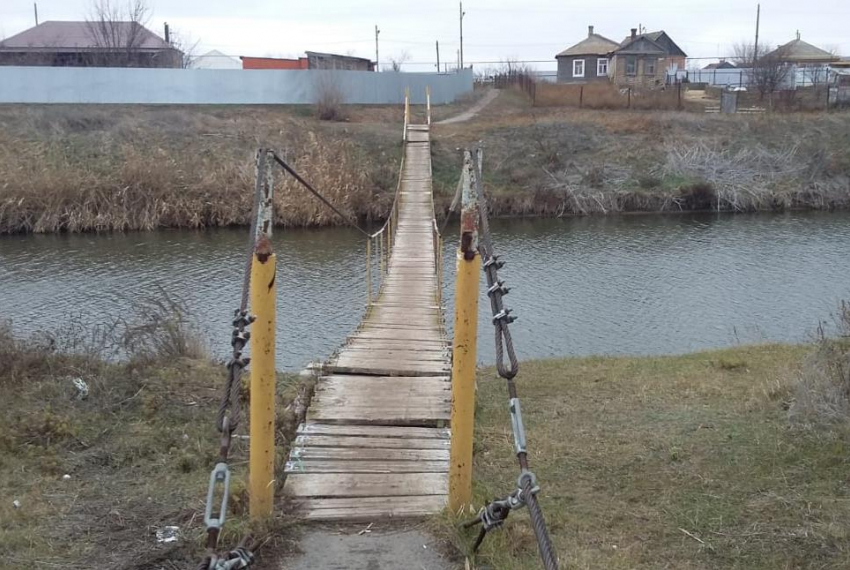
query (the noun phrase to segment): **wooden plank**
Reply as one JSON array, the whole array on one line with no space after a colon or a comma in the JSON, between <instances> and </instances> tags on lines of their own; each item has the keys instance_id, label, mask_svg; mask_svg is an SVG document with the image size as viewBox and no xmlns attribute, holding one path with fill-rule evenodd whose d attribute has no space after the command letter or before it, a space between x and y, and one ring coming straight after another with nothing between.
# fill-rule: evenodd
<instances>
[{"instance_id":1,"label":"wooden plank","mask_svg":"<svg viewBox=\"0 0 850 570\"><path fill-rule=\"evenodd\" d=\"M347 498L297 499L294 505L296 515L309 520L324 521L337 521L341 520L370 522L375 519L392 518L397 519L428 516L442 511L446 504L447 500L445 495L428 495L426 496L416 496L394 497L391 501L383 497L364 497L353 499Z\"/></svg>"},{"instance_id":2,"label":"wooden plank","mask_svg":"<svg viewBox=\"0 0 850 570\"><path fill-rule=\"evenodd\" d=\"M307 416L308 420L331 424L348 425L381 425L404 426L422 426L439 427L446 424L450 419L450 405L443 410L436 410L431 408L414 410L402 410L398 411L382 409L353 408L337 411L329 409L310 411Z\"/></svg>"},{"instance_id":3,"label":"wooden plank","mask_svg":"<svg viewBox=\"0 0 850 570\"><path fill-rule=\"evenodd\" d=\"M327 497L371 497L380 496L387 497L404 496L443 495L447 493L448 477L447 473L405 473L383 474L361 473L352 474L348 473L333 474L319 473L288 475L284 487L284 494L292 496Z\"/></svg>"},{"instance_id":4,"label":"wooden plank","mask_svg":"<svg viewBox=\"0 0 850 570\"><path fill-rule=\"evenodd\" d=\"M315 461L294 459L286 462L284 472L289 473L422 473L448 473L448 461L393 461L385 460L365 461L319 460Z\"/></svg>"},{"instance_id":5,"label":"wooden plank","mask_svg":"<svg viewBox=\"0 0 850 570\"><path fill-rule=\"evenodd\" d=\"M438 375L427 377L418 377L405 379L404 377L386 376L371 376L349 375L340 375L330 374L322 377L322 381L337 382L347 382L351 381L360 382L374 382L385 381L400 382L409 381L418 383L429 382L443 382L450 383L450 375Z\"/></svg>"},{"instance_id":6,"label":"wooden plank","mask_svg":"<svg viewBox=\"0 0 850 570\"><path fill-rule=\"evenodd\" d=\"M423 367L418 368L413 365L405 366L392 363L365 365L354 365L350 363L345 363L341 365L334 364L327 367L327 370L334 373L378 375L418 376L416 375L428 376L437 373L446 372L449 370L447 365L441 368L435 367L431 367L427 368Z\"/></svg>"},{"instance_id":7,"label":"wooden plank","mask_svg":"<svg viewBox=\"0 0 850 570\"><path fill-rule=\"evenodd\" d=\"M369 358L370 360L385 361L396 360L400 362L432 362L445 363L448 359L448 351L440 349L428 351L430 350L410 348L405 349L368 346L361 347L351 346L347 346L339 352L340 359L347 358Z\"/></svg>"},{"instance_id":8,"label":"wooden plank","mask_svg":"<svg viewBox=\"0 0 850 570\"><path fill-rule=\"evenodd\" d=\"M304 435L337 435L411 439L450 439L450 433L449 428L426 428L383 426L337 426L322 424L314 424L309 423L298 426L297 434Z\"/></svg>"},{"instance_id":9,"label":"wooden plank","mask_svg":"<svg viewBox=\"0 0 850 570\"><path fill-rule=\"evenodd\" d=\"M448 449L450 441L441 439L427 438L400 438L380 437L305 435L297 435L294 444L298 447L314 446L319 447L333 447L385 449Z\"/></svg>"},{"instance_id":10,"label":"wooden plank","mask_svg":"<svg viewBox=\"0 0 850 570\"><path fill-rule=\"evenodd\" d=\"M299 458L303 460L334 460L367 461L389 460L396 461L449 461L449 449L382 449L356 448L294 447L290 454L290 458ZM423 430L432 428L419 428Z\"/></svg>"},{"instance_id":11,"label":"wooden plank","mask_svg":"<svg viewBox=\"0 0 850 570\"><path fill-rule=\"evenodd\" d=\"M428 400L442 401L451 396L451 391L449 383L441 383L441 385L424 384L418 387L414 384L408 383L401 387L393 388L391 383L348 386L339 384L319 385L315 393L315 398L329 400L339 400L340 405L357 405L363 407L376 407L408 399L417 402Z\"/></svg>"},{"instance_id":12,"label":"wooden plank","mask_svg":"<svg viewBox=\"0 0 850 570\"><path fill-rule=\"evenodd\" d=\"M374 383L358 383L353 385L349 383L321 382L317 385L316 392L317 397L327 394L334 395L360 394L370 396L382 396L393 397L415 395L422 395L437 396L451 393L451 385L447 382L424 382L419 385L412 379L405 378L403 383L395 387L391 381L386 381Z\"/></svg>"},{"instance_id":13,"label":"wooden plank","mask_svg":"<svg viewBox=\"0 0 850 570\"><path fill-rule=\"evenodd\" d=\"M371 357L353 354L349 355L342 353L331 366L331 370L339 372L343 368L354 368L359 370L364 374L378 375L378 372L363 372L365 370L377 370L386 369L391 371L385 375L403 375L398 371L409 370L414 372L410 376L449 373L450 369L447 361L400 360L387 356L378 355Z\"/></svg>"}]
</instances>

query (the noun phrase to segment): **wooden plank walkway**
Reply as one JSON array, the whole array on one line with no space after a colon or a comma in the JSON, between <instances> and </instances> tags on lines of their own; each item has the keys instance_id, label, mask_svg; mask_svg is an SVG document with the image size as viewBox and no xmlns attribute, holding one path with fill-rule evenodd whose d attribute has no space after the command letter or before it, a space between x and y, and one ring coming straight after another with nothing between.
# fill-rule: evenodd
<instances>
[{"instance_id":1,"label":"wooden plank walkway","mask_svg":"<svg viewBox=\"0 0 850 570\"><path fill-rule=\"evenodd\" d=\"M448 485L450 389L450 355L438 293L438 283L433 237L433 212L429 131L427 125L409 125L398 199L398 223L387 271L376 301L371 305L359 327L324 367L305 422L299 430L287 463L284 494L294 499L302 517L314 520L371 520L390 517L417 517L437 513L445 506Z\"/></svg>"}]
</instances>

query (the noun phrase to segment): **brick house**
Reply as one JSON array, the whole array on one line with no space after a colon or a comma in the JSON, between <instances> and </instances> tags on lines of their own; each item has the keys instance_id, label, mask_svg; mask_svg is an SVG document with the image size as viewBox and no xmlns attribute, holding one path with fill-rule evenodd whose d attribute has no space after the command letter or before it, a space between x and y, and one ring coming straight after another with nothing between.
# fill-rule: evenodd
<instances>
[{"instance_id":1,"label":"brick house","mask_svg":"<svg viewBox=\"0 0 850 570\"><path fill-rule=\"evenodd\" d=\"M634 27L630 35L612 52L609 67L609 75L615 84L622 86L653 87L666 84L668 76L675 76L675 72L685 69L687 54L663 31L639 34Z\"/></svg>"},{"instance_id":2,"label":"brick house","mask_svg":"<svg viewBox=\"0 0 850 570\"><path fill-rule=\"evenodd\" d=\"M243 69L282 69L287 70L312 69L332 69L370 71L375 71L374 62L366 58L343 55L306 51L306 56L295 59L241 56Z\"/></svg>"},{"instance_id":3,"label":"brick house","mask_svg":"<svg viewBox=\"0 0 850 570\"><path fill-rule=\"evenodd\" d=\"M584 83L592 81L607 81L609 72L609 54L618 48L619 44L594 32L594 26L590 25L588 29L588 37L559 53L555 56L558 63L557 82L562 83Z\"/></svg>"}]
</instances>

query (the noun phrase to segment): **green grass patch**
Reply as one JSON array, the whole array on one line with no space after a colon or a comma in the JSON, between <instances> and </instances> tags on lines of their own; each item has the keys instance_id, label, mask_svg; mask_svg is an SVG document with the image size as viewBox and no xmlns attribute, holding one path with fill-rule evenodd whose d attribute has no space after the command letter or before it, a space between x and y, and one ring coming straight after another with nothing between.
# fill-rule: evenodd
<instances>
[{"instance_id":1,"label":"green grass patch","mask_svg":"<svg viewBox=\"0 0 850 570\"><path fill-rule=\"evenodd\" d=\"M850 568L848 467L850 463L850 430L846 425L806 426L790 423L786 409L792 380L809 348L799 346L767 345L672 357L624 358L581 358L524 363L518 380L527 430L531 466L541 485L540 499L563 568L753 568ZM476 506L512 491L518 471L513 453L505 385L486 369L479 376L474 469ZM504 529L489 536L476 560L477 567L505 570L541 567L527 512L513 512ZM467 548L474 536L444 525L461 549Z\"/></svg>"}]
</instances>

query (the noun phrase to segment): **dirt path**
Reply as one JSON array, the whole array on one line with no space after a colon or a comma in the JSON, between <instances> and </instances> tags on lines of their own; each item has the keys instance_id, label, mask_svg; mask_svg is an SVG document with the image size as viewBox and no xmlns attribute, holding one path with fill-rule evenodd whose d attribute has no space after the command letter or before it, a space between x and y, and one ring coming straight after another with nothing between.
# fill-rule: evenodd
<instances>
[{"instance_id":1,"label":"dirt path","mask_svg":"<svg viewBox=\"0 0 850 570\"><path fill-rule=\"evenodd\" d=\"M478 102L465 112L455 116L435 123L437 125L442 125L463 122L471 119L474 117L497 97L500 91L495 89L490 89Z\"/></svg>"},{"instance_id":2,"label":"dirt path","mask_svg":"<svg viewBox=\"0 0 850 570\"><path fill-rule=\"evenodd\" d=\"M416 528L408 528L401 530L379 529L366 524L356 527L314 527L306 531L300 543L301 554L282 561L281 570L375 570L407 568L414 570L453 570L459 566L446 559L439 551L433 539L425 532Z\"/></svg>"}]
</instances>

